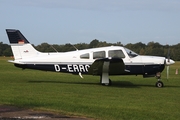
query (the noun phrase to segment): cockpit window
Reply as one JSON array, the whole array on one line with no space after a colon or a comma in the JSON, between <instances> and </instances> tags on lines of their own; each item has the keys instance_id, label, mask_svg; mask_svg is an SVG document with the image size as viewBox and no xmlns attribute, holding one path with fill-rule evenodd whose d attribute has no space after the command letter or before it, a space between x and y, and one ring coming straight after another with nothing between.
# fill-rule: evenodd
<instances>
[{"instance_id":1,"label":"cockpit window","mask_svg":"<svg viewBox=\"0 0 180 120\"><path fill-rule=\"evenodd\" d=\"M84 54L80 55L80 58L83 59L89 59L90 56L89 53Z\"/></svg>"},{"instance_id":2,"label":"cockpit window","mask_svg":"<svg viewBox=\"0 0 180 120\"><path fill-rule=\"evenodd\" d=\"M110 57L121 58L125 58L125 56L123 52L121 51L123 50L112 50L108 51L109 58Z\"/></svg>"},{"instance_id":3,"label":"cockpit window","mask_svg":"<svg viewBox=\"0 0 180 120\"><path fill-rule=\"evenodd\" d=\"M138 54L133 51L129 50L130 49L125 48L125 50L131 59L132 58L138 56Z\"/></svg>"},{"instance_id":4,"label":"cockpit window","mask_svg":"<svg viewBox=\"0 0 180 120\"><path fill-rule=\"evenodd\" d=\"M96 52L93 52L93 59L101 58L105 58L105 51L100 51Z\"/></svg>"}]
</instances>

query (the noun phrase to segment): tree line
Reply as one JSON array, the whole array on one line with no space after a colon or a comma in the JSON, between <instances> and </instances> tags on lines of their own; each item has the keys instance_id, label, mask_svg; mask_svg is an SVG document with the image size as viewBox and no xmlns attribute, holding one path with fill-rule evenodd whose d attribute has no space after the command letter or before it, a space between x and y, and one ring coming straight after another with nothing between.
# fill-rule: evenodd
<instances>
[{"instance_id":1,"label":"tree line","mask_svg":"<svg viewBox=\"0 0 180 120\"><path fill-rule=\"evenodd\" d=\"M121 42L113 43L108 43L104 41L100 41L96 39L93 39L89 44L87 43L79 43L72 45L68 43L63 45L53 44L51 45L47 43L40 43L42 44L35 46L36 45L32 45L39 51L44 52L61 52L72 51L78 49L78 50L92 48L108 46L123 46L141 55L145 55L160 56L166 57L170 56L170 58L176 61L180 61L180 43L179 43L175 45L161 45L160 43L156 42L150 42L147 44L145 44L141 42L135 43L136 44L129 43L125 45L124 46ZM3 42L0 42L0 56L11 56L13 55L9 44L3 44Z\"/></svg>"}]
</instances>

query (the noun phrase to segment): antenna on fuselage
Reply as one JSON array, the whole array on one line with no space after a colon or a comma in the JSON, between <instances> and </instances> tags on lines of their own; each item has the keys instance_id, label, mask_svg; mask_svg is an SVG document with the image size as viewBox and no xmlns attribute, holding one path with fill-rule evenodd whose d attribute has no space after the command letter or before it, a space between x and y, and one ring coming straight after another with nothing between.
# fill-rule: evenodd
<instances>
[{"instance_id":1,"label":"antenna on fuselage","mask_svg":"<svg viewBox=\"0 0 180 120\"><path fill-rule=\"evenodd\" d=\"M51 45L50 45L53 49L54 50L58 53L58 51Z\"/></svg>"},{"instance_id":2,"label":"antenna on fuselage","mask_svg":"<svg viewBox=\"0 0 180 120\"><path fill-rule=\"evenodd\" d=\"M73 46L76 50L77 52L78 50L73 44L72 45L70 41L69 44Z\"/></svg>"}]
</instances>

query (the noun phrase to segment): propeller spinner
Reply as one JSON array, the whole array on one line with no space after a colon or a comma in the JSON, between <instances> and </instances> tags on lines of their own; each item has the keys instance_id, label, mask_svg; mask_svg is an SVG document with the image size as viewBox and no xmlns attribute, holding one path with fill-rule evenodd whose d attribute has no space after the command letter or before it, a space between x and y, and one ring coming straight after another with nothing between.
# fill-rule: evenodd
<instances>
[{"instance_id":1,"label":"propeller spinner","mask_svg":"<svg viewBox=\"0 0 180 120\"><path fill-rule=\"evenodd\" d=\"M167 80L169 77L169 66L175 63L175 61L171 60L173 59L168 58L166 59L165 60L165 64L167 67Z\"/></svg>"}]
</instances>

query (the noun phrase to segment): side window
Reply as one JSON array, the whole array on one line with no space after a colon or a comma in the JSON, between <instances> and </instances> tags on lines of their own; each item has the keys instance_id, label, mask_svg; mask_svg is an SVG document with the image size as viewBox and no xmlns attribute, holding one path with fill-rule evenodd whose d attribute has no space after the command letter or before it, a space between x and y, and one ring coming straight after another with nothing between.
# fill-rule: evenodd
<instances>
[{"instance_id":1,"label":"side window","mask_svg":"<svg viewBox=\"0 0 180 120\"><path fill-rule=\"evenodd\" d=\"M105 51L100 51L96 52L93 52L93 59L101 58L105 58Z\"/></svg>"},{"instance_id":2,"label":"side window","mask_svg":"<svg viewBox=\"0 0 180 120\"><path fill-rule=\"evenodd\" d=\"M90 56L89 53L84 54L80 55L80 58L83 59L89 59Z\"/></svg>"},{"instance_id":3,"label":"side window","mask_svg":"<svg viewBox=\"0 0 180 120\"><path fill-rule=\"evenodd\" d=\"M112 50L108 51L109 58L110 57L123 58L125 58L125 56L123 52L121 51L123 50Z\"/></svg>"}]
</instances>

